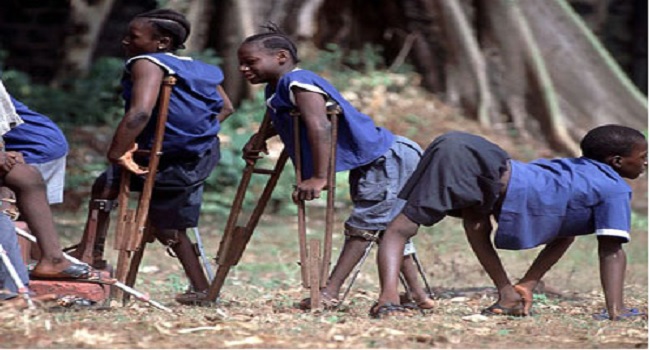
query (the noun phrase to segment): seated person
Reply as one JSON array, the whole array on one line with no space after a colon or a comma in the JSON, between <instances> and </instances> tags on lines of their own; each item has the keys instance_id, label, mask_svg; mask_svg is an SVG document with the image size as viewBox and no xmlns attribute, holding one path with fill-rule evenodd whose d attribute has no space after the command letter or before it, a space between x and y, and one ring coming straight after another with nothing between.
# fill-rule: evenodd
<instances>
[{"instance_id":1,"label":"seated person","mask_svg":"<svg viewBox=\"0 0 650 350\"><path fill-rule=\"evenodd\" d=\"M4 143L0 137L0 185L5 186L12 190L16 196L17 206L22 218L30 228L37 239L37 244L41 251L40 259L30 274L34 278L88 278L92 272L89 266L84 264L73 264L64 257L58 237L46 195L46 188L43 178L36 168L25 164L22 154L4 150ZM10 98L0 80L0 136L15 126L22 124L21 118L17 115Z\"/></svg>"},{"instance_id":2,"label":"seated person","mask_svg":"<svg viewBox=\"0 0 650 350\"><path fill-rule=\"evenodd\" d=\"M419 225L432 226L448 215L461 217L469 243L482 266L494 283L499 295L496 303L484 310L483 314L524 316L529 315L533 300L533 290L548 270L562 257L576 236L595 233L598 240L601 279L609 319L615 320L631 313L624 307L623 293L626 258L622 245L630 240L631 210L631 189L624 179L636 179L647 167L647 142L643 134L637 130L619 125L604 125L591 130L581 141L582 157L576 158L542 159L526 163L512 160L504 150L481 137L461 132L450 132L435 139L426 150L419 165L399 196L408 201L401 213L389 225L378 250L381 291L378 302L370 311L371 316L378 317L404 312L398 307L399 299L397 292L398 277L404 243L418 232ZM522 279L515 286L511 283L495 249L524 250L540 245L545 245ZM498 224L493 246L490 240L492 229L490 215L494 215Z\"/></svg>"},{"instance_id":3,"label":"seated person","mask_svg":"<svg viewBox=\"0 0 650 350\"><path fill-rule=\"evenodd\" d=\"M18 114L24 123L10 130L4 135L5 147L7 151L21 152L26 163L38 169L46 183L48 200L50 204L63 203L63 194L65 179L66 158L68 151L68 145L65 136L53 121L47 117L30 109L11 95L11 100Z\"/></svg>"}]
</instances>

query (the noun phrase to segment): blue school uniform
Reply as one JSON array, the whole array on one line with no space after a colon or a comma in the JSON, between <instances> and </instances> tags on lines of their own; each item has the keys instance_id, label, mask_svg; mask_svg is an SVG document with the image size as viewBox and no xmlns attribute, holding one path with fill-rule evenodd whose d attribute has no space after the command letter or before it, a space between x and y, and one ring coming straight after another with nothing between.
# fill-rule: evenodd
<instances>
[{"instance_id":1,"label":"blue school uniform","mask_svg":"<svg viewBox=\"0 0 650 350\"><path fill-rule=\"evenodd\" d=\"M630 204L632 192L630 187L619 174L606 164L582 157L580 158L542 159L527 163L511 160L511 177L498 221L498 227L495 238L495 244L498 248L515 250L532 248L550 242L556 238L592 234L618 237L626 242L630 240L631 210Z\"/></svg>"},{"instance_id":2,"label":"blue school uniform","mask_svg":"<svg viewBox=\"0 0 650 350\"><path fill-rule=\"evenodd\" d=\"M151 199L149 218L157 229L182 229L198 226L204 182L220 159L219 140L217 136L220 126L217 116L225 103L216 88L223 82L223 74L219 68L188 57L177 56L170 53L157 53L133 57L126 62L125 72L122 82L124 89L123 96L128 110L131 97L132 85L129 69L136 60L146 59L159 66L164 72L177 78L171 94L160 162ZM151 120L137 139L139 148L151 149L159 107L156 105ZM102 174L110 185L115 186L119 183L118 169L114 166ZM142 185L142 178L134 176L132 186L135 190Z\"/></svg>"},{"instance_id":3,"label":"blue school uniform","mask_svg":"<svg viewBox=\"0 0 650 350\"><path fill-rule=\"evenodd\" d=\"M6 149L9 151L17 151L22 153L27 164L43 164L63 157L68 153L69 147L64 134L57 126L54 122L47 117L30 109L12 96L11 100L15 108L18 115L23 119L24 123L12 129L3 136L6 143Z\"/></svg>"},{"instance_id":4,"label":"blue school uniform","mask_svg":"<svg viewBox=\"0 0 650 350\"><path fill-rule=\"evenodd\" d=\"M274 92L270 86L266 87L267 106L274 126L294 162L295 149L293 132L294 118L290 115L291 111L296 109L294 97L291 88L298 87L324 95L327 101L336 103L340 106L343 112L339 119L339 124L336 159L336 172L350 170L371 163L389 150L395 139L394 135L388 130L376 126L371 118L355 109L328 81L308 70L297 69L282 76L278 83ZM301 129L301 145L303 172L303 179L309 179L313 174L313 159L305 128Z\"/></svg>"},{"instance_id":5,"label":"blue school uniform","mask_svg":"<svg viewBox=\"0 0 650 350\"><path fill-rule=\"evenodd\" d=\"M173 88L169 104L168 117L163 144L163 158L176 156L189 157L200 157L203 153L212 148L214 143L219 141L216 136L220 129L220 125L217 116L224 103L223 99L215 88L222 83L224 78L222 71L216 66L207 64L189 57L177 56L170 53L155 53L132 57L126 63L125 73L122 82L124 88L123 95L128 110L131 97L132 87L130 68L135 61L142 59L148 60L159 66L166 74L176 77L177 81ZM152 115L154 116L137 139L138 145L141 149L151 149L151 145L154 134L158 111L157 105Z\"/></svg>"}]
</instances>

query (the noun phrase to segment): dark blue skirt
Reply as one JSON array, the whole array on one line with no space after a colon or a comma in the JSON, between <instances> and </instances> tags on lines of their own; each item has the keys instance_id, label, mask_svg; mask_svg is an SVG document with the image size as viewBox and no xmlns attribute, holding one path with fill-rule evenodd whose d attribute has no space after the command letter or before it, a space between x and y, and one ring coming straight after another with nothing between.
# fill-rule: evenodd
<instances>
[{"instance_id":1,"label":"dark blue skirt","mask_svg":"<svg viewBox=\"0 0 650 350\"><path fill-rule=\"evenodd\" d=\"M175 229L179 230L198 226L202 201L204 182L216 166L220 158L220 148L218 138L213 147L200 156L188 158L177 156L167 158L163 155L159 164L151 199L149 211L149 220L156 229ZM102 175L106 177L107 185L114 188L119 185L121 167L113 165ZM141 191L145 177L132 175L131 180L131 191ZM146 164L139 160L138 164Z\"/></svg>"},{"instance_id":2,"label":"dark blue skirt","mask_svg":"<svg viewBox=\"0 0 650 350\"><path fill-rule=\"evenodd\" d=\"M440 221L447 215L461 217L462 210L469 208L480 214L491 214L502 190L501 176L507 169L508 154L497 145L479 136L461 132L449 132L435 139L426 149L418 166L398 196L407 201L402 213L417 224L430 226Z\"/></svg>"}]
</instances>

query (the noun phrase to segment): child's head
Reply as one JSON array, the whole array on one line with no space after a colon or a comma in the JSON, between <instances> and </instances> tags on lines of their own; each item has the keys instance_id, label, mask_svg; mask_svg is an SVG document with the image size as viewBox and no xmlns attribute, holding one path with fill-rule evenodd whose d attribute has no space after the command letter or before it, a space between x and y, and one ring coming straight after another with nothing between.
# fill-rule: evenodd
<instances>
[{"instance_id":1,"label":"child's head","mask_svg":"<svg viewBox=\"0 0 650 350\"><path fill-rule=\"evenodd\" d=\"M281 75L290 70L299 62L297 48L290 38L279 30L273 23L264 27L269 30L269 32L252 35L244 40L238 51L238 55L240 66L240 70L251 84L266 83L277 80Z\"/></svg>"},{"instance_id":2,"label":"child's head","mask_svg":"<svg viewBox=\"0 0 650 350\"><path fill-rule=\"evenodd\" d=\"M129 24L128 32L122 40L122 44L125 49L127 56L131 57L142 54L160 52L170 52L184 48L184 44L190 33L191 26L183 14L173 10L167 9L157 9L137 15L136 15Z\"/></svg>"},{"instance_id":3,"label":"child's head","mask_svg":"<svg viewBox=\"0 0 650 350\"><path fill-rule=\"evenodd\" d=\"M582 140L580 146L584 157L608 164L623 177L633 179L639 176L647 166L647 142L644 135L639 131L635 129L619 125L610 124L594 128L588 132Z\"/></svg>"}]
</instances>

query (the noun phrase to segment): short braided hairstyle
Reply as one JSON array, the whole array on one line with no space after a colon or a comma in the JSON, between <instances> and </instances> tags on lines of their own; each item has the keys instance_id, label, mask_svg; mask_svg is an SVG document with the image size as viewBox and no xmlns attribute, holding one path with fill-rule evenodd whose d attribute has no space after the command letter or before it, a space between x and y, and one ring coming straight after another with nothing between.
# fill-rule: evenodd
<instances>
[{"instance_id":1,"label":"short braided hairstyle","mask_svg":"<svg viewBox=\"0 0 650 350\"><path fill-rule=\"evenodd\" d=\"M645 136L638 130L624 126L612 124L608 124L594 128L588 132L582 140L580 144L583 156L601 162L606 162L607 158L611 156L626 156L630 155L635 145L639 142L645 141Z\"/></svg>"},{"instance_id":2,"label":"short braided hairstyle","mask_svg":"<svg viewBox=\"0 0 650 350\"><path fill-rule=\"evenodd\" d=\"M267 24L262 26L262 28L267 30L267 32L253 35L246 38L243 43L259 42L264 48L274 50L287 50L295 64L300 62L296 46L289 37L289 36L282 32L276 24L272 22L268 22Z\"/></svg>"},{"instance_id":3,"label":"short braided hairstyle","mask_svg":"<svg viewBox=\"0 0 650 350\"><path fill-rule=\"evenodd\" d=\"M191 29L191 24L185 17L183 14L171 9L157 9L136 15L133 19L147 19L162 35L169 35L172 39L171 50L173 51L185 48L184 44L189 36Z\"/></svg>"}]
</instances>

